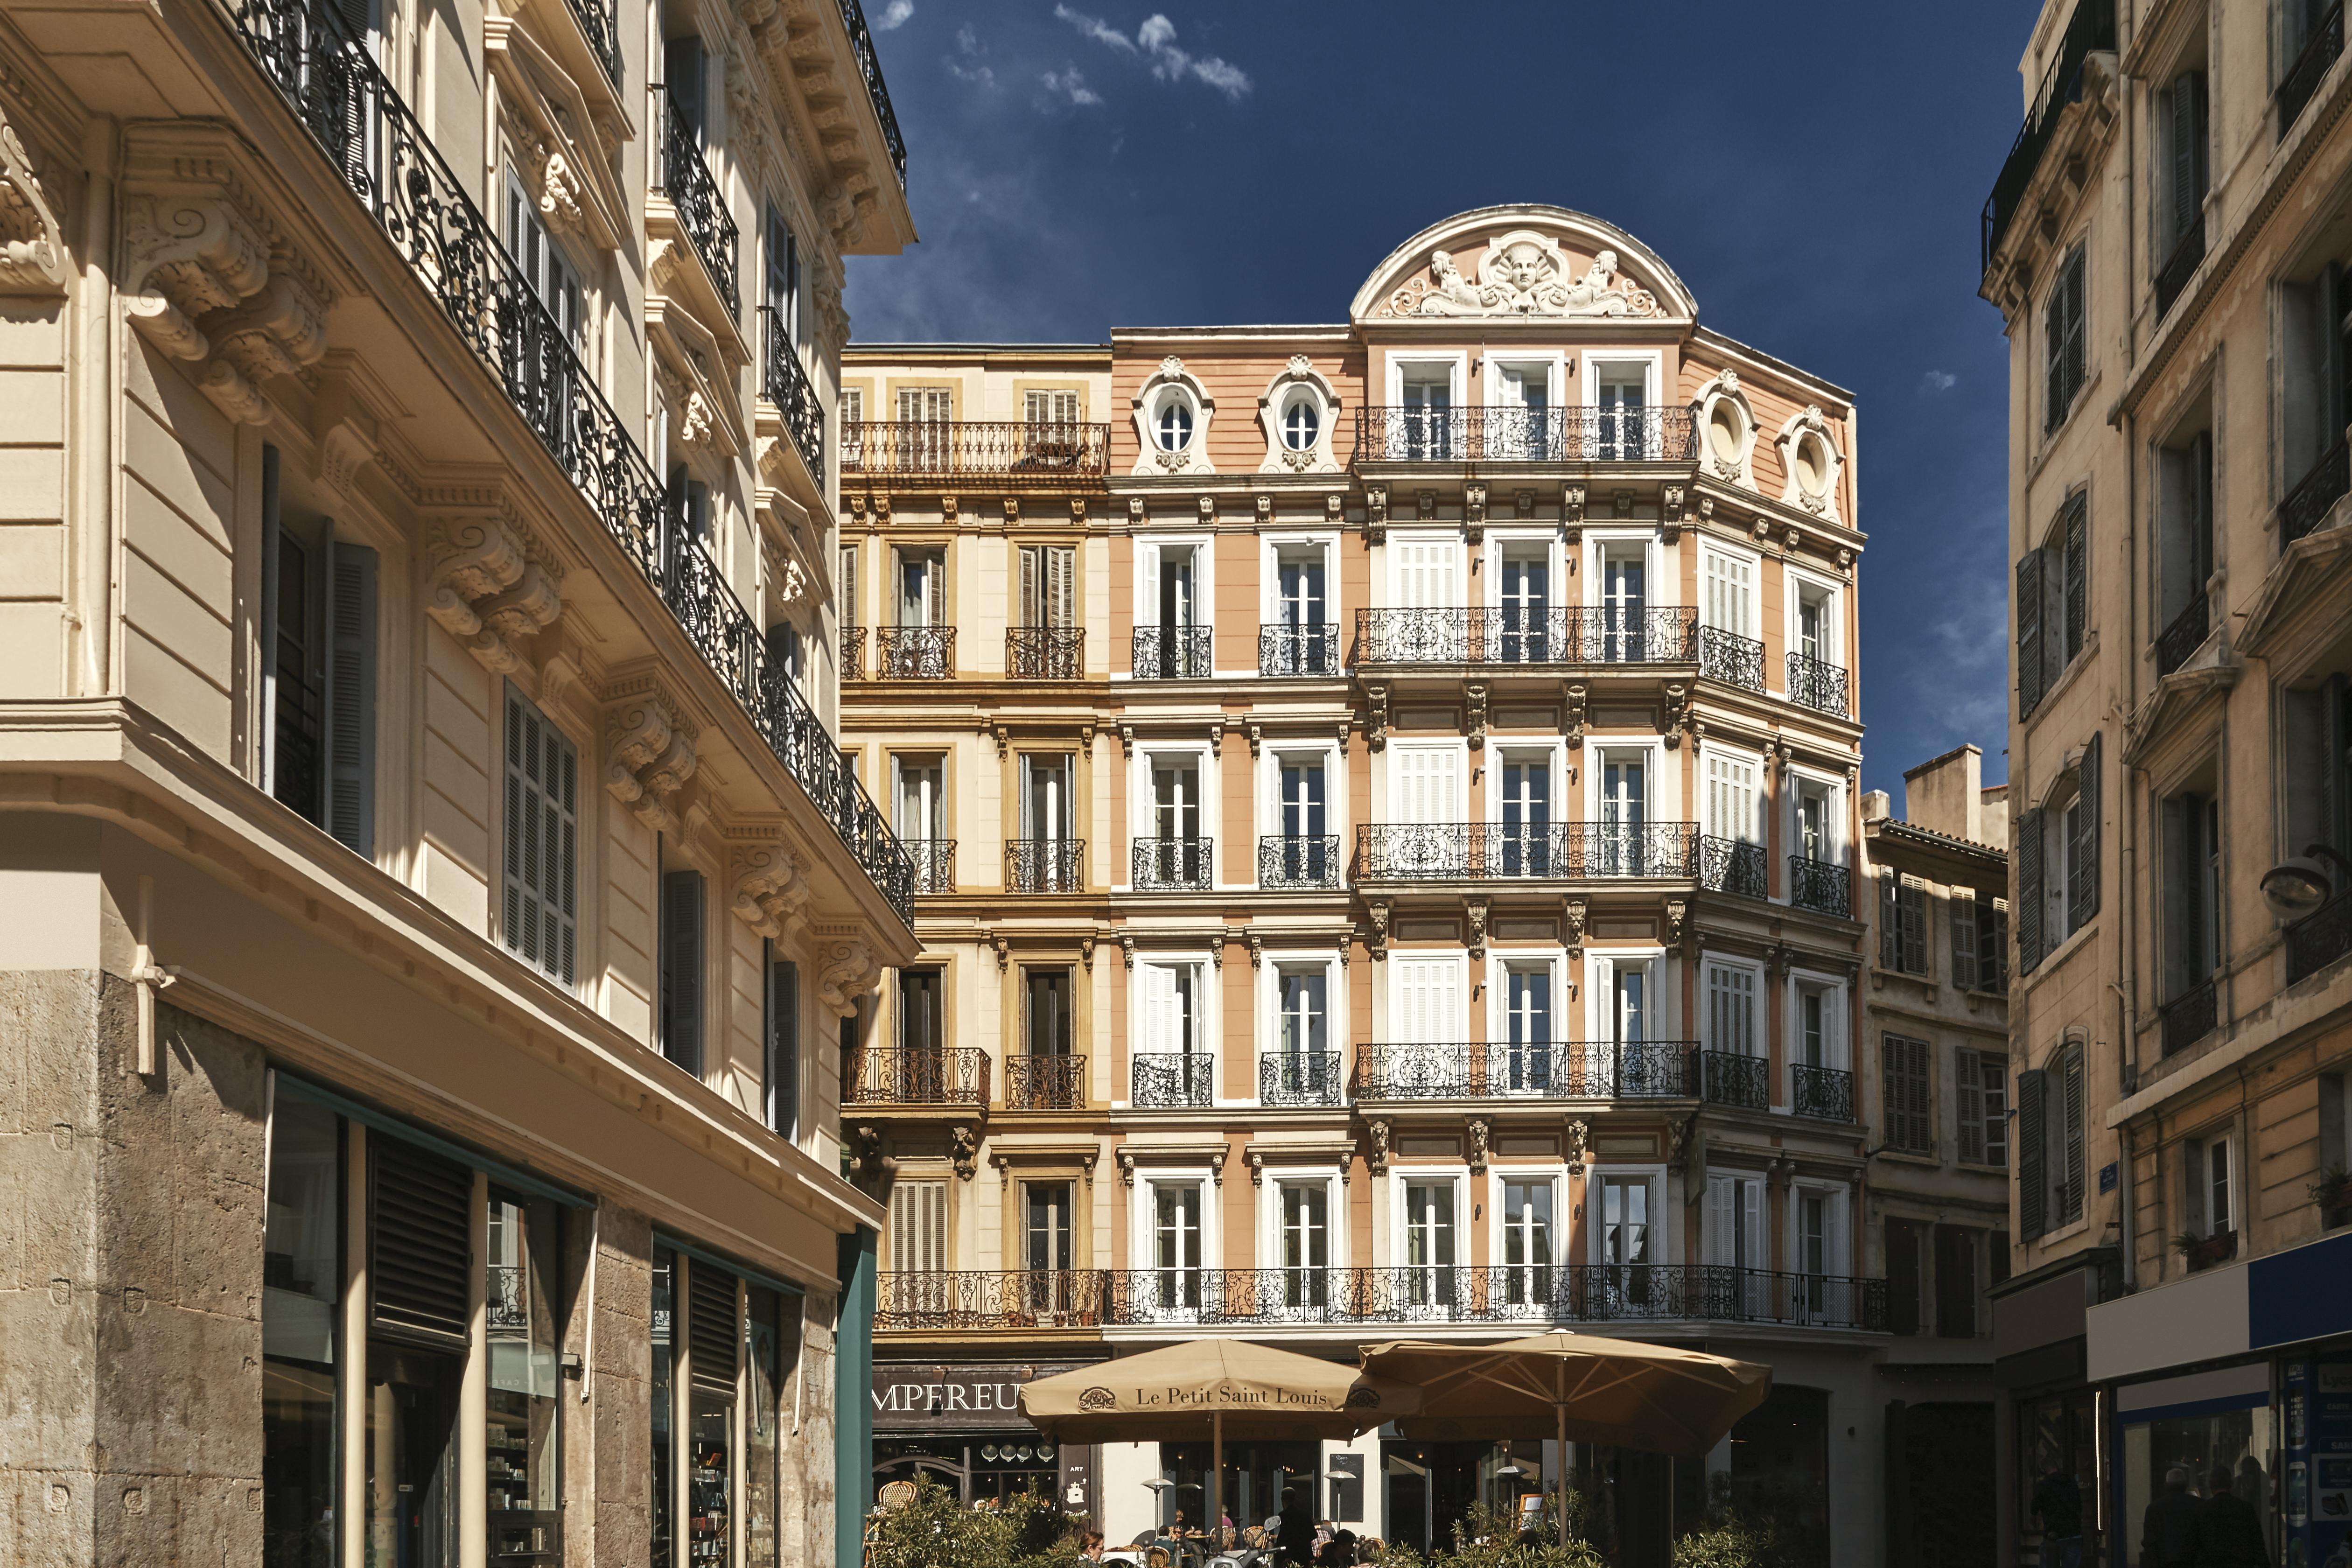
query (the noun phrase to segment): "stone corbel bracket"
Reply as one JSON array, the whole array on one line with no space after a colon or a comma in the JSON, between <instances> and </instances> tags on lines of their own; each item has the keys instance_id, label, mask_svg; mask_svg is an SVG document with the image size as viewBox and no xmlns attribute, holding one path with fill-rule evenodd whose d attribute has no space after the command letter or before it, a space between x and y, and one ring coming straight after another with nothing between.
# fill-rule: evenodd
<instances>
[{"instance_id":1,"label":"stone corbel bracket","mask_svg":"<svg viewBox=\"0 0 2352 1568\"><path fill-rule=\"evenodd\" d=\"M684 726L674 705L661 693L650 690L632 694L614 702L607 716L605 788L647 827L658 832L673 831L678 824L671 803L696 769L697 762L692 732Z\"/></svg>"},{"instance_id":2,"label":"stone corbel bracket","mask_svg":"<svg viewBox=\"0 0 2352 1568\"><path fill-rule=\"evenodd\" d=\"M881 963L869 945L861 939L850 938L830 942L818 973L818 1002L838 1017L849 1017L856 1010L859 997L873 991L880 977Z\"/></svg>"},{"instance_id":3,"label":"stone corbel bracket","mask_svg":"<svg viewBox=\"0 0 2352 1568\"><path fill-rule=\"evenodd\" d=\"M14 127L0 114L0 295L63 296L72 275L69 251L63 237L60 221L32 166L31 159Z\"/></svg>"},{"instance_id":4,"label":"stone corbel bracket","mask_svg":"<svg viewBox=\"0 0 2352 1568\"><path fill-rule=\"evenodd\" d=\"M807 879L805 868L788 847L779 843L736 848L730 858L730 873L734 888L732 910L754 932L772 941L782 941L788 931L803 927L814 891Z\"/></svg>"},{"instance_id":5,"label":"stone corbel bracket","mask_svg":"<svg viewBox=\"0 0 2352 1568\"><path fill-rule=\"evenodd\" d=\"M556 620L562 610L562 566L546 558L531 536L517 521L494 515L479 515L437 522L429 540L432 564L425 612L492 673L506 674L524 666L523 643Z\"/></svg>"}]
</instances>

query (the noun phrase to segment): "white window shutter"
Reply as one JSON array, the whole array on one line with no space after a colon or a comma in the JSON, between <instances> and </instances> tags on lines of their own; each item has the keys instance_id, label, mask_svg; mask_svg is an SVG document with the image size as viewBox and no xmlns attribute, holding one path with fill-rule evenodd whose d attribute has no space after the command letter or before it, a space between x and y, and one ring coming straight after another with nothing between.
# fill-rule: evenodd
<instances>
[{"instance_id":1,"label":"white window shutter","mask_svg":"<svg viewBox=\"0 0 2352 1568\"><path fill-rule=\"evenodd\" d=\"M1745 1256L1738 1259L1744 1267L1763 1268L1765 1254L1763 1201L1764 1192L1762 1181L1744 1178L1739 1184L1745 1220Z\"/></svg>"},{"instance_id":2,"label":"white window shutter","mask_svg":"<svg viewBox=\"0 0 2352 1568\"><path fill-rule=\"evenodd\" d=\"M1711 1174L1706 1177L1706 1208L1703 1231L1705 1263L1715 1266L1730 1266L1738 1261L1735 1254L1734 1183L1729 1176Z\"/></svg>"}]
</instances>

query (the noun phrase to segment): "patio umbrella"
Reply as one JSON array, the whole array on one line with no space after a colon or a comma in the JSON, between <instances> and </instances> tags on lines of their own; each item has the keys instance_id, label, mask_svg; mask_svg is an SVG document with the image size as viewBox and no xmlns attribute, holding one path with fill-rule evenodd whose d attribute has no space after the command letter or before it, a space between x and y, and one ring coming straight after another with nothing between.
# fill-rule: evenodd
<instances>
[{"instance_id":1,"label":"patio umbrella","mask_svg":"<svg viewBox=\"0 0 2352 1568\"><path fill-rule=\"evenodd\" d=\"M1229 1427L1238 1436L1268 1440L1353 1436L1418 1407L1421 1392L1349 1366L1244 1341L1218 1338L1174 1344L1024 1384L1019 1394L1022 1413L1055 1443L1195 1439L1205 1428L1213 1446L1207 1518L1213 1530L1221 1522L1223 1439Z\"/></svg>"},{"instance_id":2,"label":"patio umbrella","mask_svg":"<svg viewBox=\"0 0 2352 1568\"><path fill-rule=\"evenodd\" d=\"M1760 1405L1769 1391L1770 1367L1668 1346L1558 1331L1488 1345L1392 1341L1366 1349L1361 1362L1368 1375L1420 1389L1419 1407L1398 1420L1401 1434L1412 1439L1557 1437L1563 1465L1570 1439L1675 1455L1701 1456L1719 1443L1739 1418Z\"/></svg>"}]
</instances>

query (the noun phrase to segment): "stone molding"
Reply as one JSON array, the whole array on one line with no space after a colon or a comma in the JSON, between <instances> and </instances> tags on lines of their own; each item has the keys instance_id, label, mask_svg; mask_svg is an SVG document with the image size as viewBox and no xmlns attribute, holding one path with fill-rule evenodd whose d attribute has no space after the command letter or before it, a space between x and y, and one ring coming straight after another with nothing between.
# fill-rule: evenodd
<instances>
[{"instance_id":1,"label":"stone molding","mask_svg":"<svg viewBox=\"0 0 2352 1568\"><path fill-rule=\"evenodd\" d=\"M521 645L556 619L562 609L562 568L546 557L529 531L517 521L493 514L443 520L434 524L428 546L432 562L425 612L491 673L509 674L526 664Z\"/></svg>"}]
</instances>

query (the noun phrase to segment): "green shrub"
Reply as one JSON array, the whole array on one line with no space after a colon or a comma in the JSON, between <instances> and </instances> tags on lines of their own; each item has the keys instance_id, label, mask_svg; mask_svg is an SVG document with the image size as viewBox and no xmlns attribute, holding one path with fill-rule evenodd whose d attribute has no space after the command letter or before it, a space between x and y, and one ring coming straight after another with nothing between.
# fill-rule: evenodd
<instances>
[{"instance_id":1,"label":"green shrub","mask_svg":"<svg viewBox=\"0 0 2352 1568\"><path fill-rule=\"evenodd\" d=\"M954 1494L929 1477L919 1477L915 1499L905 1506L881 1513L870 1527L873 1538L866 1557L867 1568L1073 1568L1078 1560L1076 1531L1080 1524L1039 1498L1022 1494L999 1506L965 1507Z\"/></svg>"},{"instance_id":2,"label":"green shrub","mask_svg":"<svg viewBox=\"0 0 2352 1568\"><path fill-rule=\"evenodd\" d=\"M1769 1518L1726 1510L1711 1510L1706 1522L1699 1529L1680 1536L1674 1544L1672 1568L1800 1568L1796 1552L1787 1535Z\"/></svg>"}]
</instances>

